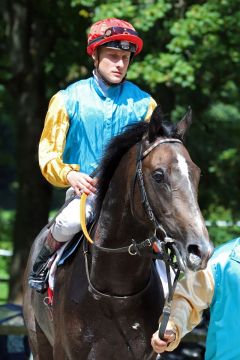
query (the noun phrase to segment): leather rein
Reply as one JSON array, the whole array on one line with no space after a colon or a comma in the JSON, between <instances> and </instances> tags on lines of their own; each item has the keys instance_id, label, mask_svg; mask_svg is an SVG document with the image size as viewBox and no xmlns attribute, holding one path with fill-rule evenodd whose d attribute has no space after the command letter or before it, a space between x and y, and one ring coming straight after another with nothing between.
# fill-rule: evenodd
<instances>
[{"instance_id":1,"label":"leather rein","mask_svg":"<svg viewBox=\"0 0 240 360\"><path fill-rule=\"evenodd\" d=\"M138 292L134 294L123 296L104 293L96 289L92 283L90 277L88 260L89 252L88 244L90 243L97 250L107 253L127 253L132 256L149 256L154 259L159 259L163 260L165 264L168 286L168 295L166 299L162 314L162 319L159 331L159 337L163 340L170 313L172 300L176 285L181 271L184 271L185 267L183 261L173 238L169 237L163 227L158 221L149 202L144 183L144 177L142 167L142 161L151 151L161 144L170 143L178 143L182 144L181 140L170 138L157 139L148 149L143 152L142 149L142 142L137 143L137 150L136 171L133 179L130 203L131 211L134 216L133 198L136 182L138 183L141 195L141 201L148 217L154 226L154 231L152 236L138 243L132 238L132 243L128 246L117 248L108 248L95 244L92 240L86 228L86 224L83 220L81 215L81 223L85 239L83 246L83 250L85 259L85 265L87 278L90 292L98 298L102 297L107 298L125 300L139 296L147 290L151 282L151 275L145 287ZM162 234L162 240L158 239L156 235L159 230ZM85 205L86 197L83 193L81 200ZM157 252L153 251L145 251L150 248L157 249ZM83 203L81 208L82 216L85 209ZM172 282L171 270L173 272L174 278Z\"/></svg>"}]
</instances>

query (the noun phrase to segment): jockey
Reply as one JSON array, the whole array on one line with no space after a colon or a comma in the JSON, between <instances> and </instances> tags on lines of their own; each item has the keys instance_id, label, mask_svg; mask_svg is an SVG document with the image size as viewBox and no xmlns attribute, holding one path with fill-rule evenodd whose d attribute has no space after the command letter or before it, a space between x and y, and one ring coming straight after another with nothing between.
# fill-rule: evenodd
<instances>
[{"instance_id":1,"label":"jockey","mask_svg":"<svg viewBox=\"0 0 240 360\"><path fill-rule=\"evenodd\" d=\"M130 23L114 18L99 21L92 25L88 38L87 53L92 57L94 64L93 74L90 78L78 81L53 96L50 102L39 146L39 164L44 177L53 185L57 187L71 187L77 196L67 205L57 217L49 232L44 244L38 255L29 278L29 285L34 289L40 292L44 292L46 288L46 278L48 271L47 262L54 252L64 243L70 239L81 230L79 217L80 197L83 192L90 195L90 199L96 191L96 179L90 176L97 167L105 149L112 137L123 132L126 126L140 121L149 120L156 103L150 95L131 82L125 80L130 62L142 50L143 42L134 28Z\"/></svg>"},{"instance_id":2,"label":"jockey","mask_svg":"<svg viewBox=\"0 0 240 360\"><path fill-rule=\"evenodd\" d=\"M200 323L204 309L210 308L210 320L207 334L205 360L223 360L240 359L240 350L239 343L240 339L239 330L239 325L237 320L240 316L240 293L239 289L240 279L240 237L226 243L216 248L213 255L210 259L206 269L196 272L191 272L178 283L173 299L171 313L165 334L165 341L159 339L158 332L154 333L151 341L154 351L161 353L165 351L173 351L178 345L182 337Z\"/></svg>"}]
</instances>

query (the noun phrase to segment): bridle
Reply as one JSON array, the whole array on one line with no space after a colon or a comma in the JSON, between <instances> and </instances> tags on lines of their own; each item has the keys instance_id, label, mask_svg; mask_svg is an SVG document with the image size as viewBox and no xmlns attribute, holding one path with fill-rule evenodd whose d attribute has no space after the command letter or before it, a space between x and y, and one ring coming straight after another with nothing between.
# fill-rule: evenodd
<instances>
[{"instance_id":1,"label":"bridle","mask_svg":"<svg viewBox=\"0 0 240 360\"><path fill-rule=\"evenodd\" d=\"M158 221L150 204L145 187L142 166L142 162L156 147L166 143L178 143L182 144L182 140L171 138L162 138L156 140L151 146L144 151L142 151L142 141L137 143L136 171L133 179L130 200L131 213L134 215L133 197L134 195L136 183L138 182L141 195L141 201L149 220L153 223L154 227L153 235L139 243L132 239L132 243L128 246L117 248L108 248L98 245L91 241L91 245L97 250L107 253L127 253L132 256L150 256L151 258L163 260L165 264L168 284L168 295L166 299L162 314L162 321L159 330L159 337L163 339L170 313L172 300L176 285L181 271L185 271L185 266L173 238L169 237L163 226ZM145 287L138 292L134 294L123 296L104 293L95 288L90 279L88 259L89 253L89 247L86 238L83 245L83 250L85 258L85 265L89 288L89 291L97 298L103 297L104 298L125 300L139 296L147 290L151 282L151 276ZM154 244L157 244L159 252L147 251L145 250L152 248ZM162 240L159 240L156 235L159 230L162 234ZM174 274L174 278L172 282L171 269Z\"/></svg>"},{"instance_id":2,"label":"bridle","mask_svg":"<svg viewBox=\"0 0 240 360\"><path fill-rule=\"evenodd\" d=\"M154 214L147 195L145 188L144 181L144 177L142 167L142 163L143 159L147 157L151 151L157 147L162 144L169 143L178 143L182 144L182 140L171 138L165 138L157 140L148 148L142 153L142 142L138 143L137 159L137 163L135 177L133 183L132 190L132 194L131 198L133 198L134 190L136 181L137 179L139 184L141 195L141 201L144 207L149 219L154 225L155 230L155 234L160 231L163 235L163 239L161 242L157 237L155 241L159 244L160 242L160 254L155 258L164 260L166 271L168 286L168 295L165 302L162 314L162 319L161 324L159 330L159 338L164 339L164 334L166 329L170 314L173 295L175 290L178 279L181 271L185 271L185 266L182 259L177 247L173 238L168 236L164 228L159 222ZM131 200L131 211L134 216L133 200ZM174 278L172 283L171 272L171 268L174 273ZM176 260L173 259L175 255Z\"/></svg>"}]
</instances>

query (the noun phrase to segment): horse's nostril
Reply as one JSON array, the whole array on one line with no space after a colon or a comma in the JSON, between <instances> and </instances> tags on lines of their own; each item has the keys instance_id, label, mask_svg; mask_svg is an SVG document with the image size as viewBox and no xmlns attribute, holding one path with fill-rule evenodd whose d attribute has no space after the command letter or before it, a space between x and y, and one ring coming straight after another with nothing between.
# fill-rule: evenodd
<instances>
[{"instance_id":1,"label":"horse's nostril","mask_svg":"<svg viewBox=\"0 0 240 360\"><path fill-rule=\"evenodd\" d=\"M201 257L201 253L198 245L190 245L189 244L188 249L189 254L193 254L199 257Z\"/></svg>"},{"instance_id":2,"label":"horse's nostril","mask_svg":"<svg viewBox=\"0 0 240 360\"><path fill-rule=\"evenodd\" d=\"M196 245L189 245L188 248L189 258L188 256L189 261L194 267L198 267L200 265L201 261L201 253L199 247Z\"/></svg>"}]
</instances>

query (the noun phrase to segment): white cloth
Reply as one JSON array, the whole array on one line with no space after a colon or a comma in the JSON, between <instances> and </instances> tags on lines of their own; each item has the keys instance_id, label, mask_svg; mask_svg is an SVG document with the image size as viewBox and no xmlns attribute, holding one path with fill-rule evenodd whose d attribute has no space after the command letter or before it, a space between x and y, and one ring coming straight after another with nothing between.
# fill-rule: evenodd
<instances>
[{"instance_id":1,"label":"white cloth","mask_svg":"<svg viewBox=\"0 0 240 360\"><path fill-rule=\"evenodd\" d=\"M68 244L67 242L52 256L55 257L50 268L48 281L50 289L53 290L54 288L54 280L57 267L58 262L60 259L64 250ZM51 263L51 260L50 261Z\"/></svg>"},{"instance_id":2,"label":"white cloth","mask_svg":"<svg viewBox=\"0 0 240 360\"><path fill-rule=\"evenodd\" d=\"M166 268L165 264L163 260L156 260L156 268L161 280L163 288L165 298L166 298L169 292L168 283L167 279ZM174 278L174 273L172 269L170 267L170 271L172 282Z\"/></svg>"}]
</instances>

